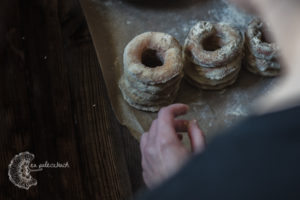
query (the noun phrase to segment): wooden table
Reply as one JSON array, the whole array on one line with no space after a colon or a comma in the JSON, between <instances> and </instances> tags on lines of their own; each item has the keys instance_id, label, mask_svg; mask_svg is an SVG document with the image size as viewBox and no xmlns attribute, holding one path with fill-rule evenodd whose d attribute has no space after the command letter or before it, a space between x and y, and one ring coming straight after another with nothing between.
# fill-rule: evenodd
<instances>
[{"instance_id":1,"label":"wooden table","mask_svg":"<svg viewBox=\"0 0 300 200\"><path fill-rule=\"evenodd\" d=\"M129 133L126 129L120 126L116 120L112 111L101 72L85 20L78 0L6 0L0 2L0 132L0 199L39 199L43 200L74 199L127 199L143 185L141 174L139 144ZM45 163L68 162L70 168L45 168L40 172L30 173L35 177L39 183L28 190L21 189L13 185L8 178L8 164L17 153L28 151L35 155L34 164Z\"/></svg>"}]
</instances>

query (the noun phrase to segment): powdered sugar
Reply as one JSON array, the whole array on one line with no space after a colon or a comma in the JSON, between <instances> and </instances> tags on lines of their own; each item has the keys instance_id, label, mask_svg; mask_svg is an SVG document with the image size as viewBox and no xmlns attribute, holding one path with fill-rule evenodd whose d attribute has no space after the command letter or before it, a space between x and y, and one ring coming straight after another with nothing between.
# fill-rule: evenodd
<instances>
[{"instance_id":1,"label":"powdered sugar","mask_svg":"<svg viewBox=\"0 0 300 200\"><path fill-rule=\"evenodd\" d=\"M223 22L228 23L236 27L244 30L252 19L254 17L248 14L247 14L239 9L238 9L233 5L224 0L221 1L226 5L221 9L217 8L209 10L208 13L213 20L219 22Z\"/></svg>"}]
</instances>

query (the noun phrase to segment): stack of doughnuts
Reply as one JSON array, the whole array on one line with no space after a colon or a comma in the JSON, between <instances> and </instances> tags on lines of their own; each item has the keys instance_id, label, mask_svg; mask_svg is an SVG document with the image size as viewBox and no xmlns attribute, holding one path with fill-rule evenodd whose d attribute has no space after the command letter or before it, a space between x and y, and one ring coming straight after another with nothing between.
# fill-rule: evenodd
<instances>
[{"instance_id":1,"label":"stack of doughnuts","mask_svg":"<svg viewBox=\"0 0 300 200\"><path fill-rule=\"evenodd\" d=\"M124 72L119 82L119 86L123 97L129 105L139 110L146 111L156 112L162 107L170 104L174 101L180 86L183 75L189 83L201 89L214 90L222 89L234 83L237 78L241 68L242 60L244 56L244 36L240 31L227 24L201 21L192 27L184 43L183 52L178 41L169 34L157 32L146 32L137 36L130 41L125 48L123 56ZM245 58L247 69L251 72L265 76L277 76L280 72L280 65L277 60L278 53L278 49L277 45L266 41L263 32L263 24L260 20L256 19L250 23L246 32L246 53Z\"/></svg>"},{"instance_id":2,"label":"stack of doughnuts","mask_svg":"<svg viewBox=\"0 0 300 200\"><path fill-rule=\"evenodd\" d=\"M265 36L263 32L264 24L258 19L254 19L248 26L246 34L246 54L247 68L250 72L264 76L275 76L279 75L280 71L280 64L277 59L279 47L275 43L271 43L265 40Z\"/></svg>"},{"instance_id":3,"label":"stack of doughnuts","mask_svg":"<svg viewBox=\"0 0 300 200\"><path fill-rule=\"evenodd\" d=\"M185 41L183 54L185 65L184 71L185 71L187 81L198 88L212 90L221 89L232 84L236 81L238 75L241 68L241 62L243 55L244 38L240 32L227 24L219 23L213 23L204 21L200 21L196 25L192 27Z\"/></svg>"},{"instance_id":4,"label":"stack of doughnuts","mask_svg":"<svg viewBox=\"0 0 300 200\"><path fill-rule=\"evenodd\" d=\"M177 40L170 35L158 32L147 32L137 36L130 41L125 48L123 56L124 72L119 82L119 86L121 90L123 97L129 105L139 110L155 112L159 110L162 107L170 104L175 100L183 75L183 64L181 48Z\"/></svg>"}]
</instances>

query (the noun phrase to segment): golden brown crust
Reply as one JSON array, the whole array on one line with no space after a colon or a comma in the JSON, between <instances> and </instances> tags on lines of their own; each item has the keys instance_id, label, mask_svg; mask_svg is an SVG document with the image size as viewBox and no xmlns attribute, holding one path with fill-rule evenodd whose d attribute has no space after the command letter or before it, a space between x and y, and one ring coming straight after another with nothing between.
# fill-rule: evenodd
<instances>
[{"instance_id":1,"label":"golden brown crust","mask_svg":"<svg viewBox=\"0 0 300 200\"><path fill-rule=\"evenodd\" d=\"M221 90L235 83L238 77L238 73L236 73L230 78L232 79L228 79L226 82L220 83L219 83L215 86L208 85L204 84L200 84L196 81L195 81L189 77L186 76L185 79L188 83L198 88L205 90Z\"/></svg>"},{"instance_id":2,"label":"golden brown crust","mask_svg":"<svg viewBox=\"0 0 300 200\"><path fill-rule=\"evenodd\" d=\"M185 42L183 55L185 63L184 69L188 82L202 89L221 89L234 83L237 77L241 67L241 63L243 52L244 39L240 32L226 24L220 23L216 24L201 21L192 28ZM214 48L207 51L204 45L205 40L212 36L217 39L218 45Z\"/></svg>"},{"instance_id":3,"label":"golden brown crust","mask_svg":"<svg viewBox=\"0 0 300 200\"><path fill-rule=\"evenodd\" d=\"M166 82L173 78L182 72L183 66L181 51L181 48L178 42L175 38L168 34L157 32L147 32L137 36L129 42L124 51L123 59L124 65L124 71L134 77L138 80L144 83L153 85ZM163 65L155 68L145 66L141 61L142 53L148 49L156 50L163 59Z\"/></svg>"},{"instance_id":4,"label":"golden brown crust","mask_svg":"<svg viewBox=\"0 0 300 200\"><path fill-rule=\"evenodd\" d=\"M156 112L162 107L166 106L170 104L175 100L176 96L177 93L179 89L179 85L175 87L173 91L167 96L162 96L162 97L155 100L150 100L146 98L142 95L138 95L137 93L132 92L132 90L128 88L127 88L125 83L122 83L122 78L120 82L119 81L119 86L121 90L123 98L129 105L139 110L151 112Z\"/></svg>"},{"instance_id":5,"label":"golden brown crust","mask_svg":"<svg viewBox=\"0 0 300 200\"><path fill-rule=\"evenodd\" d=\"M206 67L215 67L223 65L229 62L239 56L242 50L244 42L243 37L239 31L226 24L221 23L215 24L208 22L204 21L200 21L191 29L187 38L185 41L184 49L184 53L185 59L189 60L194 64ZM203 44L204 40L213 35L219 35L223 47L213 51L209 51L205 50Z\"/></svg>"},{"instance_id":6,"label":"golden brown crust","mask_svg":"<svg viewBox=\"0 0 300 200\"><path fill-rule=\"evenodd\" d=\"M191 69L187 71L186 72L187 76L185 76L185 79L191 84L201 89L208 90L218 90L223 89L228 86L233 84L236 80L240 71L240 67L238 67L237 69L226 75L227 76L221 79L211 79L194 75L197 73ZM235 62L239 63L241 62L241 58L240 58L235 61L233 61L233 63Z\"/></svg>"},{"instance_id":7,"label":"golden brown crust","mask_svg":"<svg viewBox=\"0 0 300 200\"><path fill-rule=\"evenodd\" d=\"M176 94L179 88L180 82L177 82L167 93L163 95L151 94L143 92L140 91L139 88L134 88L130 86L130 84L127 79L122 78L119 83L119 86L122 91L125 92L128 97L135 102L142 105L153 105L160 104L164 102L168 102L170 98Z\"/></svg>"},{"instance_id":8,"label":"golden brown crust","mask_svg":"<svg viewBox=\"0 0 300 200\"><path fill-rule=\"evenodd\" d=\"M126 102L131 106L139 110L155 112L159 110L162 107L171 104L176 97L183 75L183 64L181 48L176 39L167 34L155 32L147 32L135 37L126 47L124 51L124 73L119 82L119 87ZM162 66L145 66L143 60L144 53L149 50L154 51L156 56L162 59Z\"/></svg>"},{"instance_id":9,"label":"golden brown crust","mask_svg":"<svg viewBox=\"0 0 300 200\"><path fill-rule=\"evenodd\" d=\"M169 104L163 105L165 104L161 105L155 105L151 106L147 105L148 106L141 105L134 102L130 99L122 92L123 97L126 102L132 107L138 110L150 112L156 112L160 110L160 108L161 108L165 106Z\"/></svg>"},{"instance_id":10,"label":"golden brown crust","mask_svg":"<svg viewBox=\"0 0 300 200\"><path fill-rule=\"evenodd\" d=\"M148 85L144 83L138 81L133 77L129 75L125 74L124 73L124 78L127 79L130 85L130 87L134 88L138 88L140 92L144 92L150 94L163 95L167 93L171 87L172 87L180 82L180 81L183 77L183 71L182 73L165 83L163 84L152 85Z\"/></svg>"}]
</instances>

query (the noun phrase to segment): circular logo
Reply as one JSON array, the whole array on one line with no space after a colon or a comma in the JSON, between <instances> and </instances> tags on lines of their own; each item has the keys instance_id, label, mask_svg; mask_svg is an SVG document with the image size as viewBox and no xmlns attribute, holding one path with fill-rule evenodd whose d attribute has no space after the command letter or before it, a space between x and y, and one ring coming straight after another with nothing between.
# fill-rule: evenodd
<instances>
[{"instance_id":1,"label":"circular logo","mask_svg":"<svg viewBox=\"0 0 300 200\"><path fill-rule=\"evenodd\" d=\"M30 174L31 171L30 166L31 161L34 159L34 155L26 151L15 155L8 166L8 172L9 180L16 186L20 188L28 190L31 186L36 186L37 184L37 180L33 178Z\"/></svg>"}]
</instances>

